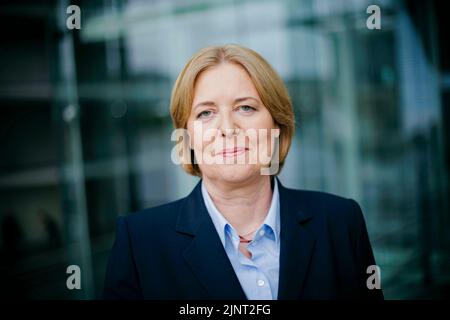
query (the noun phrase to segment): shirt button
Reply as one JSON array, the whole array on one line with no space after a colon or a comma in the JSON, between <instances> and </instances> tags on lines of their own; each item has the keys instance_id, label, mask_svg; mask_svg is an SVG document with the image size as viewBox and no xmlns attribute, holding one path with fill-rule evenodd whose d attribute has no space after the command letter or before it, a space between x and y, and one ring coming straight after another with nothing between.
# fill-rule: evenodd
<instances>
[{"instance_id":1,"label":"shirt button","mask_svg":"<svg viewBox=\"0 0 450 320\"><path fill-rule=\"evenodd\" d=\"M258 286L261 286L259 287L264 286L265 282L264 280L258 280Z\"/></svg>"},{"instance_id":2,"label":"shirt button","mask_svg":"<svg viewBox=\"0 0 450 320\"><path fill-rule=\"evenodd\" d=\"M259 232L260 236L264 236L265 233L264 230L262 230Z\"/></svg>"}]
</instances>

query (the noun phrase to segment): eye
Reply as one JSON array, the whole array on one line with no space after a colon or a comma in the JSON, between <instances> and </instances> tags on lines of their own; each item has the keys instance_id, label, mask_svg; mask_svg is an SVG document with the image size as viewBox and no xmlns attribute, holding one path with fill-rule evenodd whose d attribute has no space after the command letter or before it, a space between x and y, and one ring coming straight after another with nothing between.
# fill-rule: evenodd
<instances>
[{"instance_id":1,"label":"eye","mask_svg":"<svg viewBox=\"0 0 450 320\"><path fill-rule=\"evenodd\" d=\"M256 110L256 109L248 105L241 105L243 106L239 106L239 109L245 113L249 113Z\"/></svg>"},{"instance_id":2,"label":"eye","mask_svg":"<svg viewBox=\"0 0 450 320\"><path fill-rule=\"evenodd\" d=\"M197 115L196 119L197 117L197 119L202 118L207 118L211 116L212 115L212 111L208 110L206 110L201 112Z\"/></svg>"}]
</instances>

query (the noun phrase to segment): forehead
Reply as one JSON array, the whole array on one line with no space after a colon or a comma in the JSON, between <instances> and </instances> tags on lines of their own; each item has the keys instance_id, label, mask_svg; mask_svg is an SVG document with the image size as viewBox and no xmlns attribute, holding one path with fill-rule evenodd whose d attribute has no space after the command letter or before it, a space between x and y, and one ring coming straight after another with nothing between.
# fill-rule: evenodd
<instances>
[{"instance_id":1,"label":"forehead","mask_svg":"<svg viewBox=\"0 0 450 320\"><path fill-rule=\"evenodd\" d=\"M235 99L237 96L252 95L259 98L257 91L248 73L243 67L236 64L228 63L223 63L221 64L210 68L202 72L197 79L194 89L194 103L207 99L208 100Z\"/></svg>"}]
</instances>

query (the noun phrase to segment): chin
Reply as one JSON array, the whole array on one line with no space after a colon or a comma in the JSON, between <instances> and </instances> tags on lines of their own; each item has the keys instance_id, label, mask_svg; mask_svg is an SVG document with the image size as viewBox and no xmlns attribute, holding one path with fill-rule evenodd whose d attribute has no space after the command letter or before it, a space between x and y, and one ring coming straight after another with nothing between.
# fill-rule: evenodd
<instances>
[{"instance_id":1,"label":"chin","mask_svg":"<svg viewBox=\"0 0 450 320\"><path fill-rule=\"evenodd\" d=\"M230 183L235 183L237 184L242 183L260 174L260 167L256 165L252 165L246 164L244 165L234 164L232 165L221 165L215 168L215 172L214 176L218 177L222 181Z\"/></svg>"}]
</instances>

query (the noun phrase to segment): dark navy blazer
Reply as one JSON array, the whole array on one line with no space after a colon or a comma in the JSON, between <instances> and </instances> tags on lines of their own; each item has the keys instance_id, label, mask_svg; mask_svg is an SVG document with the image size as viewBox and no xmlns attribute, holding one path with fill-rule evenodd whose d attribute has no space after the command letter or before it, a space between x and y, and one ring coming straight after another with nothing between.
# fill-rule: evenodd
<instances>
[{"instance_id":1,"label":"dark navy blazer","mask_svg":"<svg viewBox=\"0 0 450 320\"><path fill-rule=\"evenodd\" d=\"M107 267L103 297L107 299L247 299L204 204L200 181L192 192L183 199L118 218L116 238ZM383 299L382 290L367 288L366 282L370 274L366 273L367 267L375 262L361 209L355 201L325 193L284 188L279 181L281 234L280 239L280 266L278 299Z\"/></svg>"}]
</instances>

